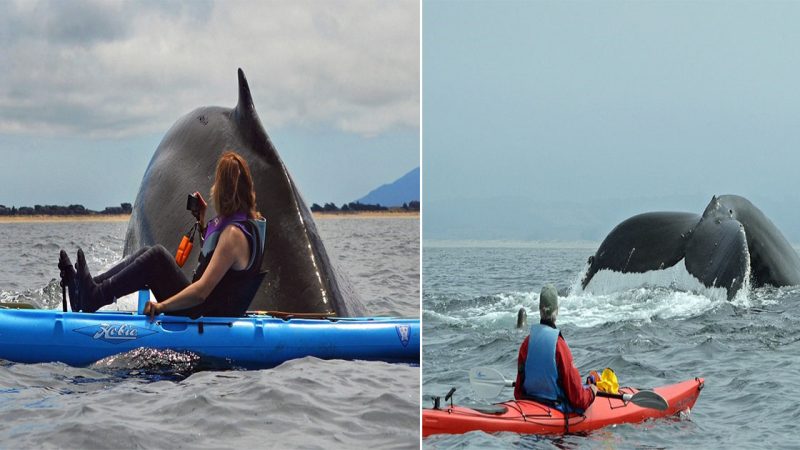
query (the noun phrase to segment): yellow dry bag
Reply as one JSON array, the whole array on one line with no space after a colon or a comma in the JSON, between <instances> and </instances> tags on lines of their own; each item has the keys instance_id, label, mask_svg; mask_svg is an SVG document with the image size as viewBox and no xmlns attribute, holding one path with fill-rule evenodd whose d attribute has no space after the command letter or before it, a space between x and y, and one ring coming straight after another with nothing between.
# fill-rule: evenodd
<instances>
[{"instance_id":1,"label":"yellow dry bag","mask_svg":"<svg viewBox=\"0 0 800 450\"><path fill-rule=\"evenodd\" d=\"M619 389L619 385L617 377L614 371L609 368L605 368L596 384L599 391L608 393L617 394Z\"/></svg>"}]
</instances>

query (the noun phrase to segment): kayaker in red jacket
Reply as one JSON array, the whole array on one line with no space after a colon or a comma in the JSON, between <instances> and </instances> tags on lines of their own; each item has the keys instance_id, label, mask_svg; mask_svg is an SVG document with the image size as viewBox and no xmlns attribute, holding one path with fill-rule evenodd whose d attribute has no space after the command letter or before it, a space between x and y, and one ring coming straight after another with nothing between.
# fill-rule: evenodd
<instances>
[{"instance_id":1,"label":"kayaker in red jacket","mask_svg":"<svg viewBox=\"0 0 800 450\"><path fill-rule=\"evenodd\" d=\"M587 409L594 400L597 389L594 385L584 386L579 373L574 365L571 352L565 340L555 325L558 311L558 294L554 287L546 286L541 290L539 307L540 311L540 323L532 325L530 334L524 340L520 348L518 358L518 370L514 393L515 399L537 399L553 404L560 410L567 412L581 412ZM534 346L529 348L532 335Z\"/></svg>"}]
</instances>

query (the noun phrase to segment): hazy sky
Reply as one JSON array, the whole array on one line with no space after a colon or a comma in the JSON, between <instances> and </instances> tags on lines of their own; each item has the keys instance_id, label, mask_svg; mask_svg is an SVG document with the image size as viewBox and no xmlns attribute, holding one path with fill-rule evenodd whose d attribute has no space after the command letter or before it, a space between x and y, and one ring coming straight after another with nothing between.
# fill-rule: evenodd
<instances>
[{"instance_id":1,"label":"hazy sky","mask_svg":"<svg viewBox=\"0 0 800 450\"><path fill-rule=\"evenodd\" d=\"M51 1L0 1L0 179L0 204L17 205L80 203L96 209L134 200L146 165L164 134L178 118L199 106L236 106L238 92L236 69L242 67L248 79L258 114L308 203L352 201L380 185L391 181L419 165L419 5L417 1L382 2L348 1L245 1L127 2L55 0Z\"/></svg>"},{"instance_id":2,"label":"hazy sky","mask_svg":"<svg viewBox=\"0 0 800 450\"><path fill-rule=\"evenodd\" d=\"M713 194L741 194L758 204L773 202L791 210L800 209L800 63L800 2L541 2L423 2L423 205L427 210L465 200L510 197L524 200L592 202L596 199L659 198L683 198L686 210L700 213ZM424 226L435 225L436 217L425 214ZM470 211L475 222L486 220L480 211ZM671 202L652 209L681 207Z\"/></svg>"}]
</instances>

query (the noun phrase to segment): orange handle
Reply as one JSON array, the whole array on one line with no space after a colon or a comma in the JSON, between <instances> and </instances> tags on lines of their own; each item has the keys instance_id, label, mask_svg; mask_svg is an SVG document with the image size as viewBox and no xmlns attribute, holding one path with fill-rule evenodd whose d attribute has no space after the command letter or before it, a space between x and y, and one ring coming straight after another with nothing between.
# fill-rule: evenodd
<instances>
[{"instance_id":1,"label":"orange handle","mask_svg":"<svg viewBox=\"0 0 800 450\"><path fill-rule=\"evenodd\" d=\"M178 248L175 258L177 263L179 267L183 267L189 256L193 247L192 241L188 235L184 235Z\"/></svg>"}]
</instances>

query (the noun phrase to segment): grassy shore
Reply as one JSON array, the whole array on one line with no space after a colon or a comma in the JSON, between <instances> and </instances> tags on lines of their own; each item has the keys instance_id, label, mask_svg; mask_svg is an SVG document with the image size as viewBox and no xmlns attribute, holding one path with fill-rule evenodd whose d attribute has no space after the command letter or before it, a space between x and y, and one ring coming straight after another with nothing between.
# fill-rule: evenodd
<instances>
[{"instance_id":1,"label":"grassy shore","mask_svg":"<svg viewBox=\"0 0 800 450\"><path fill-rule=\"evenodd\" d=\"M127 214L113 215L105 215L99 214L97 215L63 216L53 215L35 215L13 216L0 216L0 224L5 223L24 223L47 222L127 222L131 216ZM364 218L418 218L420 214L418 211L370 211L368 212L332 212L314 213L315 219L344 218L351 218L355 219Z\"/></svg>"}]
</instances>

